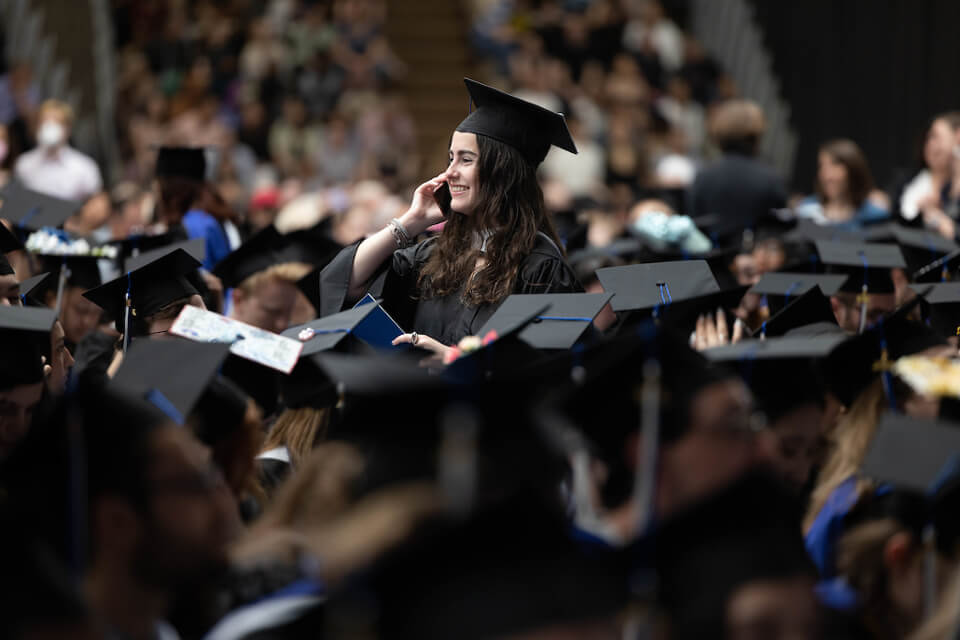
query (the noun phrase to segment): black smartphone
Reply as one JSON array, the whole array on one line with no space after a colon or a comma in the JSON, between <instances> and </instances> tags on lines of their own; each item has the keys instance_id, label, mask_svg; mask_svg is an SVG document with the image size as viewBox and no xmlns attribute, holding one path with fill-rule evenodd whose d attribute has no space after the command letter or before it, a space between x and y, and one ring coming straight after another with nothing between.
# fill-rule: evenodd
<instances>
[{"instance_id":1,"label":"black smartphone","mask_svg":"<svg viewBox=\"0 0 960 640\"><path fill-rule=\"evenodd\" d=\"M434 198L438 205L444 217L449 217L451 210L452 197L449 186L445 181L441 186L434 191Z\"/></svg>"}]
</instances>

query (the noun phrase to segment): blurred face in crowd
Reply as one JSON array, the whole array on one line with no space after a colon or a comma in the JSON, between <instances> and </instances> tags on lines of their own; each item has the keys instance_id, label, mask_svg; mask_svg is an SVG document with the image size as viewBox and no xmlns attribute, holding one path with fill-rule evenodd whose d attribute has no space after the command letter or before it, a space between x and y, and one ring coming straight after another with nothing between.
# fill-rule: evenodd
<instances>
[{"instance_id":1,"label":"blurred face in crowd","mask_svg":"<svg viewBox=\"0 0 960 640\"><path fill-rule=\"evenodd\" d=\"M948 172L952 162L956 133L945 119L937 119L928 130L923 153L925 165L933 172Z\"/></svg>"},{"instance_id":2,"label":"blurred face in crowd","mask_svg":"<svg viewBox=\"0 0 960 640\"><path fill-rule=\"evenodd\" d=\"M234 305L232 316L241 321L271 332L280 333L289 327L299 291L293 283L274 277L259 279L248 292L244 287L237 287L233 292Z\"/></svg>"},{"instance_id":3,"label":"blurred face in crowd","mask_svg":"<svg viewBox=\"0 0 960 640\"><path fill-rule=\"evenodd\" d=\"M728 601L726 609L727 627L726 637L733 640L802 640L820 638L819 616L811 579L804 575L793 578L773 580L757 580L740 587Z\"/></svg>"},{"instance_id":4,"label":"blurred face in crowd","mask_svg":"<svg viewBox=\"0 0 960 640\"><path fill-rule=\"evenodd\" d=\"M839 326L849 333L855 333L859 331L862 312L862 305L857 302L858 295L850 292L839 292L830 298L834 314ZM884 294L878 294L870 293L868 298L866 326L870 326L877 322L884 314L894 310L896 306L896 297L894 293Z\"/></svg>"},{"instance_id":5,"label":"blurred face in crowd","mask_svg":"<svg viewBox=\"0 0 960 640\"><path fill-rule=\"evenodd\" d=\"M731 378L706 386L696 394L689 408L690 421L688 429L678 441L663 448L661 460L661 480L659 484L658 513L663 515L692 502L729 483L746 470L759 462L772 459L768 439L758 438L752 427L752 400L749 390L740 379Z\"/></svg>"},{"instance_id":6,"label":"blurred face in crowd","mask_svg":"<svg viewBox=\"0 0 960 640\"><path fill-rule=\"evenodd\" d=\"M226 546L239 531L235 503L231 493L219 471L213 463L208 449L193 437L189 431L171 424L156 430L150 437L151 461L147 474L148 500L141 518L138 537L131 550L133 568L142 582L158 587L171 587L183 585L214 575L225 568L227 561Z\"/></svg>"},{"instance_id":7,"label":"blurred face in crowd","mask_svg":"<svg viewBox=\"0 0 960 640\"><path fill-rule=\"evenodd\" d=\"M0 275L0 306L22 306L19 296L20 292L19 283L15 274Z\"/></svg>"},{"instance_id":8,"label":"blurred face in crowd","mask_svg":"<svg viewBox=\"0 0 960 640\"><path fill-rule=\"evenodd\" d=\"M59 320L54 323L51 333L51 351L50 371L47 381L48 388L53 393L60 394L64 392L69 371L74 364L74 360L70 351L65 344L63 326Z\"/></svg>"},{"instance_id":9,"label":"blurred face in crowd","mask_svg":"<svg viewBox=\"0 0 960 640\"><path fill-rule=\"evenodd\" d=\"M33 384L21 385L0 392L0 460L5 459L17 444L26 434L30 426L33 414L42 397L44 382L38 382Z\"/></svg>"},{"instance_id":10,"label":"blurred face in crowd","mask_svg":"<svg viewBox=\"0 0 960 640\"><path fill-rule=\"evenodd\" d=\"M101 314L101 308L83 296L83 290L76 287L65 287L63 294L61 320L67 343L77 344L85 337L96 329L99 323Z\"/></svg>"},{"instance_id":11,"label":"blurred face in crowd","mask_svg":"<svg viewBox=\"0 0 960 640\"><path fill-rule=\"evenodd\" d=\"M449 156L449 165L445 176L451 192L451 209L464 215L469 215L476 210L479 187L477 167L479 156L476 134L456 131L452 135Z\"/></svg>"},{"instance_id":12,"label":"blurred face in crowd","mask_svg":"<svg viewBox=\"0 0 960 640\"><path fill-rule=\"evenodd\" d=\"M69 115L61 108L54 106L48 106L40 111L36 136L38 145L44 148L57 148L63 145L69 137L70 131Z\"/></svg>"},{"instance_id":13,"label":"blurred face in crowd","mask_svg":"<svg viewBox=\"0 0 960 640\"><path fill-rule=\"evenodd\" d=\"M792 410L772 423L766 435L773 439L771 450L773 455L772 466L777 472L790 486L799 491L807 482L814 466L820 462L824 449L824 441L820 431L824 416L824 410L816 404L806 404Z\"/></svg>"},{"instance_id":14,"label":"blurred face in crowd","mask_svg":"<svg viewBox=\"0 0 960 640\"><path fill-rule=\"evenodd\" d=\"M818 159L818 181L827 200L832 202L848 198L848 172L846 167L827 152L820 152Z\"/></svg>"}]
</instances>

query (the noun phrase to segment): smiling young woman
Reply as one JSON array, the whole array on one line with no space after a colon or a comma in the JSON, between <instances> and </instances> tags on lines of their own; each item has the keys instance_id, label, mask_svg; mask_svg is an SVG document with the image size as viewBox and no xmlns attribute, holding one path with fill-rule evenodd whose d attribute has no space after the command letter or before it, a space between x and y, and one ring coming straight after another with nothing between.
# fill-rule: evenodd
<instances>
[{"instance_id":1,"label":"smiling young woman","mask_svg":"<svg viewBox=\"0 0 960 640\"><path fill-rule=\"evenodd\" d=\"M535 171L552 145L577 153L562 116L469 79L465 81L476 109L457 127L451 137L448 167L443 173L417 187L408 212L379 232L342 251L321 273L321 316L342 310L369 292L379 299L401 325L417 333L402 335L397 342L414 342L441 358L447 348L465 336L475 334L507 296L514 293L578 292L582 290L566 261L551 221L547 214ZM415 244L411 240L439 222L445 222L442 233ZM450 199L446 217L437 203Z\"/></svg>"}]
</instances>

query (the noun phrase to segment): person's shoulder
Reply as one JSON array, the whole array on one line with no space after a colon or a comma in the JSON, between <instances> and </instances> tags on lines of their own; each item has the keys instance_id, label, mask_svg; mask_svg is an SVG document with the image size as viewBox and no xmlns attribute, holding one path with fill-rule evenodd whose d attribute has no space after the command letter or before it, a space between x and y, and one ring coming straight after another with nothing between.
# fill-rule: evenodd
<instances>
[{"instance_id":1,"label":"person's shoulder","mask_svg":"<svg viewBox=\"0 0 960 640\"><path fill-rule=\"evenodd\" d=\"M24 152L18 156L14 166L15 170L19 170L23 167L35 164L41 156L41 151L38 147Z\"/></svg>"},{"instance_id":2,"label":"person's shoulder","mask_svg":"<svg viewBox=\"0 0 960 640\"><path fill-rule=\"evenodd\" d=\"M536 256L541 259L546 258L551 259L563 260L563 254L558 245L543 232L538 230L531 254Z\"/></svg>"}]
</instances>

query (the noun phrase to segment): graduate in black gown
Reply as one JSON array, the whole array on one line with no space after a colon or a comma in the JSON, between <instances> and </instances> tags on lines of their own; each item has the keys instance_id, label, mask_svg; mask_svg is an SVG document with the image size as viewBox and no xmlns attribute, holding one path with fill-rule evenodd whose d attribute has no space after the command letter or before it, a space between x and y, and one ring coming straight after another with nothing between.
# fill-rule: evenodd
<instances>
[{"instance_id":1,"label":"graduate in black gown","mask_svg":"<svg viewBox=\"0 0 960 640\"><path fill-rule=\"evenodd\" d=\"M440 359L448 348L467 335L474 335L509 294L578 292L582 289L565 258L551 220L546 213L535 171L552 144L574 153L576 149L562 116L468 79L466 84L476 108L452 133L448 169L417 188L409 210L382 230L343 251L320 273L321 317L347 308L367 293L384 300L384 306L401 326L412 331L396 339L429 350ZM442 233L415 244L413 239L440 222L445 222Z\"/></svg>"}]
</instances>

